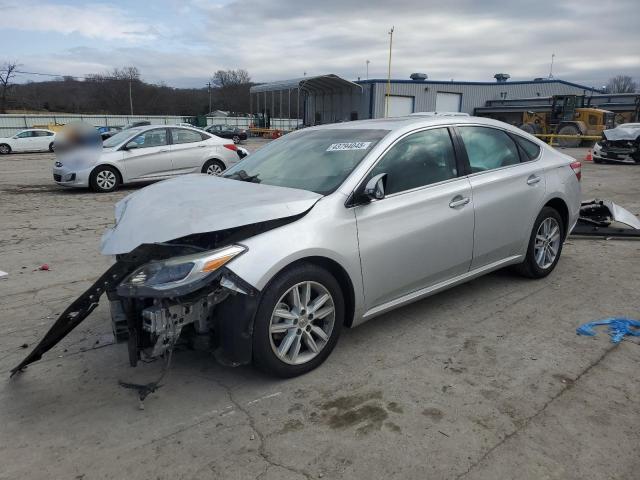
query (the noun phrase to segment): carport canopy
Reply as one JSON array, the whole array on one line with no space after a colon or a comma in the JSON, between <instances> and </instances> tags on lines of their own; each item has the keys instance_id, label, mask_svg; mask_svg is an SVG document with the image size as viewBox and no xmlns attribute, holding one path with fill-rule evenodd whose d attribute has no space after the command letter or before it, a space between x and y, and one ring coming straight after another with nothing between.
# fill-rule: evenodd
<instances>
[{"instance_id":1,"label":"carport canopy","mask_svg":"<svg viewBox=\"0 0 640 480\"><path fill-rule=\"evenodd\" d=\"M250 93L257 93L298 89L311 93L327 93L334 92L349 88L362 90L362 86L356 83L352 82L334 74L323 75L310 77L305 77L287 80L272 82L254 86L250 88Z\"/></svg>"}]
</instances>

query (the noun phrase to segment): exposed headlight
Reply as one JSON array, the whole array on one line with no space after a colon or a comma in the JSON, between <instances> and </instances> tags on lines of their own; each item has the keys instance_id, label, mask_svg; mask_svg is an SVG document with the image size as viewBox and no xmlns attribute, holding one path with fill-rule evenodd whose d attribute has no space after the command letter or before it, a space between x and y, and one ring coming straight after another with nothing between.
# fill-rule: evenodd
<instances>
[{"instance_id":1,"label":"exposed headlight","mask_svg":"<svg viewBox=\"0 0 640 480\"><path fill-rule=\"evenodd\" d=\"M199 289L199 282L204 279L237 256L245 252L247 248L240 245L232 245L215 250L173 258L163 261L157 261L146 264L134 271L120 286L126 289L138 287L162 291L192 285Z\"/></svg>"}]
</instances>

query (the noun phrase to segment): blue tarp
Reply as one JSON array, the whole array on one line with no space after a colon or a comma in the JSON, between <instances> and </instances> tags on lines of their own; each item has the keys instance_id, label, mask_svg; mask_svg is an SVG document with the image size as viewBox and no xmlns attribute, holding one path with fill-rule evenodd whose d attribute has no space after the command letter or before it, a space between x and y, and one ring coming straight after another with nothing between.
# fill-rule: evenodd
<instances>
[{"instance_id":1,"label":"blue tarp","mask_svg":"<svg viewBox=\"0 0 640 480\"><path fill-rule=\"evenodd\" d=\"M608 325L608 334L610 335L612 343L619 343L625 335L636 336L640 336L640 321L622 317L613 317L592 322L586 323L576 329L576 333L579 335L593 336L597 333L593 329L595 326Z\"/></svg>"}]
</instances>

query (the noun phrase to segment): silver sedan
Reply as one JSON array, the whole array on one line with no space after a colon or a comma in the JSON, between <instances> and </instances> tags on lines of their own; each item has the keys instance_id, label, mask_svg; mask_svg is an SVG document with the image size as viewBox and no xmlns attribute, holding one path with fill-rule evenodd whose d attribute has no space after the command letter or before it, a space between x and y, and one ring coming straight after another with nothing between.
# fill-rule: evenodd
<instances>
[{"instance_id":1,"label":"silver sedan","mask_svg":"<svg viewBox=\"0 0 640 480\"><path fill-rule=\"evenodd\" d=\"M115 134L101 144L93 142L83 141L77 148L66 145L64 134L60 147L56 149L56 160L53 170L53 180L60 185L70 187L88 187L97 192L109 192L115 190L119 185L138 182L146 182L170 178L178 175L201 172L211 175L219 175L228 167L239 161L238 149L232 141L219 138L204 131L191 127L164 125L149 125L129 128ZM90 130L97 136L94 128ZM75 135L69 135L76 141Z\"/></svg>"},{"instance_id":2,"label":"silver sedan","mask_svg":"<svg viewBox=\"0 0 640 480\"><path fill-rule=\"evenodd\" d=\"M155 184L125 198L116 207L116 226L102 237L102 254L118 255L116 264L73 305L95 304L95 295L108 290L115 334L128 338L130 361L166 354L180 337L209 340L209 347L226 364L252 363L278 376L296 376L319 366L334 348L343 327L354 327L376 316L508 265L531 279L549 276L559 261L564 240L577 221L580 204L580 163L516 128L494 120L462 116L424 115L382 120L357 121L306 129L283 136L226 171L222 177L190 176ZM62 333L54 327L38 348L17 369L36 359L89 313L78 307L62 314Z\"/></svg>"}]
</instances>

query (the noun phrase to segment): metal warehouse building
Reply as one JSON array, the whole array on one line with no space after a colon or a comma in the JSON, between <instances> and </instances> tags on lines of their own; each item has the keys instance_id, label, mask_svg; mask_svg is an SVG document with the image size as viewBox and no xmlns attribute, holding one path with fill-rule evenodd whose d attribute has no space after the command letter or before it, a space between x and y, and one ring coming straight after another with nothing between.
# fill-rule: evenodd
<instances>
[{"instance_id":1,"label":"metal warehouse building","mask_svg":"<svg viewBox=\"0 0 640 480\"><path fill-rule=\"evenodd\" d=\"M262 114L268 117L303 119L305 125L314 125L361 119L385 117L387 80L381 79L350 81L333 74L262 84L252 87L250 91L252 113ZM601 92L593 88L561 80L551 79L538 79L531 81L508 81L508 75L498 73L494 82L438 81L428 80L424 74L413 74L410 80L391 80L388 116L400 116L423 111L455 111L473 114L476 108L485 106L487 101L517 98L546 97L563 94L587 95Z\"/></svg>"}]
</instances>

